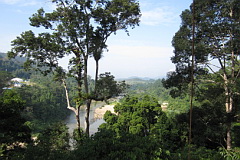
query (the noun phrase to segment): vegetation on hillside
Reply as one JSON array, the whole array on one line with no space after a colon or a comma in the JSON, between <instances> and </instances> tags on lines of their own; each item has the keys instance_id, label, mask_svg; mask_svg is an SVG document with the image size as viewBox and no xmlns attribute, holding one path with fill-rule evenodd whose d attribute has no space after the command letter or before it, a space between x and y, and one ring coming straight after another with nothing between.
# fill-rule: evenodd
<instances>
[{"instance_id":1,"label":"vegetation on hillside","mask_svg":"<svg viewBox=\"0 0 240 160\"><path fill-rule=\"evenodd\" d=\"M191 7L181 13L182 22L180 28L173 37L174 56L170 59L176 66L176 70L168 73L166 79L150 80L134 79L118 82L114 80L114 76L107 72L102 74L98 74L98 66L94 79L87 75L87 65L88 59L93 57L97 65L102 55L102 51L107 47L105 43L109 35L120 29L127 30L128 26L133 27L139 23L139 4L133 0L72 1L53 0L57 5L56 11L46 14L42 8L31 18L31 25L38 27L42 26L48 29L57 29L50 33L43 33L36 36L32 31L25 32L13 42L13 48L9 55L14 57L18 54L24 55L28 59L11 60L7 59L5 54L0 54L0 152L1 159L35 160L56 159L62 160L73 159L109 160L116 159L124 160L129 159L177 160L182 159L207 160L235 160L240 159L240 139L239 80L240 73L239 60L239 25L240 2L236 0L195 0ZM88 127L84 130L79 126L71 138L64 121L70 111L74 111L77 119L79 118L79 107L86 103L87 114L92 100L106 101L111 97L118 96L121 92L123 97L114 107L115 114L107 111L104 116L105 123L101 124L97 133L90 136ZM4 88L12 77L18 77L30 80L28 84L18 88ZM57 60L71 53L76 56L70 60L69 73L58 66ZM213 70L210 63L213 58L219 62L219 70ZM42 72L35 71L27 72L22 69L23 63L30 68L36 68ZM161 106L164 102L167 107L164 111ZM94 20L98 26L90 25ZM89 122L89 115L86 115L86 122ZM53 22L58 22L56 28Z\"/></svg>"}]
</instances>

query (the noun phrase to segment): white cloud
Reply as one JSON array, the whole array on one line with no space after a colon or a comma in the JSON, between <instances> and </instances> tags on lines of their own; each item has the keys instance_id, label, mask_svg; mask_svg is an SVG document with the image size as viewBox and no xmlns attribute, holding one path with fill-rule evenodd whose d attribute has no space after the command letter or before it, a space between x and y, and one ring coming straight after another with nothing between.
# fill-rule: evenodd
<instances>
[{"instance_id":1,"label":"white cloud","mask_svg":"<svg viewBox=\"0 0 240 160\"><path fill-rule=\"evenodd\" d=\"M142 11L141 23L145 24L146 25L154 26L161 25L169 25L175 22L178 17L179 16L175 13L174 12L172 8L164 6L166 7L160 7L150 10L146 11Z\"/></svg>"}]
</instances>

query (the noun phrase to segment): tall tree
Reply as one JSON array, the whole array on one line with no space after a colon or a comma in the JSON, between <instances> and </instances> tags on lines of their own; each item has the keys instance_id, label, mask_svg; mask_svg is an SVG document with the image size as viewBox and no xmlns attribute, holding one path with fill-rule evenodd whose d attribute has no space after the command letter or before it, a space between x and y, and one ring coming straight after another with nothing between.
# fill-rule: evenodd
<instances>
[{"instance_id":1,"label":"tall tree","mask_svg":"<svg viewBox=\"0 0 240 160\"><path fill-rule=\"evenodd\" d=\"M227 130L226 143L227 149L231 149L231 128L234 115L234 97L237 93L236 92L237 81L240 73L239 62L239 55L240 51L239 49L240 23L239 19L240 9L240 1L236 0L208 0L204 1L196 0L195 3L195 39L195 51L196 55L195 60L196 65L195 68L195 76L205 74L207 70L219 75L221 78L218 82L222 84L225 94L225 102L226 112L228 115ZM190 43L193 36L191 33L192 31L192 24L191 20L192 14L192 10L186 10L181 14L182 24L179 30L175 35L172 42L175 49L175 54L172 58L172 62L176 64L176 71L170 74L166 82L167 85L172 86L171 84L176 86L175 82L180 82L176 85L181 89L182 87L181 82L185 83L189 83L190 69L191 65L189 60L191 57L191 47ZM219 72L215 72L218 68Z\"/></svg>"},{"instance_id":2,"label":"tall tree","mask_svg":"<svg viewBox=\"0 0 240 160\"><path fill-rule=\"evenodd\" d=\"M89 112L92 99L90 95L89 85L87 76L88 72L88 62L89 58L102 52L107 47L106 42L110 35L119 30L125 30L128 34L128 27L134 28L139 22L140 14L139 3L135 0L64 0L53 0L52 2L56 4L56 9L50 13L46 13L42 8L30 18L31 23L30 24L35 27L43 27L50 31L47 33L42 33L36 36L30 31L25 32L18 38L12 42L13 48L8 54L13 57L18 54L26 56L28 58L25 64L28 66L35 65L38 67L47 66L51 68L53 67L57 67L59 62L58 60L70 54L73 55L69 62L69 74L77 79L78 85L78 97L76 101L76 107L67 106L68 108L73 110L78 116L80 106L86 103L86 108L87 112L86 117L86 133L89 134ZM44 68L44 72L47 73L48 69ZM81 92L84 87L85 93Z\"/></svg>"}]
</instances>

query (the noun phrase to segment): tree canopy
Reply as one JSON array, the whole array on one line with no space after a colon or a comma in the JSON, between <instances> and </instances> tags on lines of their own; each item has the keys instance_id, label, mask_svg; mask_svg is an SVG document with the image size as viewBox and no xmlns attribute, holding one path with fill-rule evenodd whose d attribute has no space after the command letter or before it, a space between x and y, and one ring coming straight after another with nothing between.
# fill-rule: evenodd
<instances>
[{"instance_id":1,"label":"tree canopy","mask_svg":"<svg viewBox=\"0 0 240 160\"><path fill-rule=\"evenodd\" d=\"M192 64L189 62L192 57L192 43L194 43L195 50L194 63L194 69L195 85L207 82L220 83L223 88L223 92L225 95L225 102L221 105L225 106L230 121L226 122L228 124L227 141L227 146L229 150L231 147L231 123L232 121L230 117L234 117L234 109L236 106L234 103L235 97L238 92L236 88L238 85L238 80L240 71L239 68L239 36L240 30L239 25L239 15L240 11L239 8L240 4L239 1L233 0L219 0L221 1L209 0L204 1L196 0L192 4L190 10L183 11L181 15L182 23L179 30L175 35L172 42L174 49L174 55L171 59L174 64L176 64L176 71L169 73L167 79L164 83L166 87L176 86L180 91L188 89L188 85L191 79L191 70ZM205 75L209 73L217 75L208 78L207 80ZM182 92L174 91L173 94L177 95ZM213 77L218 77L218 79L214 79Z\"/></svg>"},{"instance_id":2,"label":"tree canopy","mask_svg":"<svg viewBox=\"0 0 240 160\"><path fill-rule=\"evenodd\" d=\"M59 67L59 60L69 55L73 56L69 61L68 67L69 71L67 75L73 76L77 80L78 88L78 99L76 99L76 112L74 108L69 106L77 115L81 105L85 103L87 107L86 121L87 125L86 129L86 133L89 134L89 113L91 101L88 78L88 59L92 57L98 62L101 56L99 56L107 47L106 42L109 36L119 30L125 30L128 34L128 27L133 28L139 24L140 13L139 4L134 0L99 0L95 1L91 0L65 0L67 1L59 0L54 0L53 2L58 7L50 13L46 13L43 8L39 9L30 19L30 25L37 27L42 27L49 31L36 35L31 31L24 32L12 42L13 49L7 54L11 57L15 57L17 55L25 56L28 60L24 63L26 67L31 67L35 66L39 70L46 74L53 69ZM96 73L98 73L98 64L96 67ZM94 80L97 81L98 77L97 75ZM84 88L84 94L82 91Z\"/></svg>"}]
</instances>

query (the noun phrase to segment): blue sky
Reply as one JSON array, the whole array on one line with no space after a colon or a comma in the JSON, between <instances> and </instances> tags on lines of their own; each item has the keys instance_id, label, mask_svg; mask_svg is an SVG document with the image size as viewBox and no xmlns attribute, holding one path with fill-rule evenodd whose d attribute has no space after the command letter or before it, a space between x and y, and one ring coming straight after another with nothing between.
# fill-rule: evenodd
<instances>
[{"instance_id":1,"label":"blue sky","mask_svg":"<svg viewBox=\"0 0 240 160\"><path fill-rule=\"evenodd\" d=\"M139 0L142 15L140 24L141 25L132 30L130 28L130 36L127 36L124 31L117 32L117 35L112 35L107 42L109 52L104 53L104 57L100 61L100 73L106 72L110 72L117 78L125 78L133 76L154 78L159 77L164 77L168 71L175 69L174 64L172 64L170 58L173 54L173 50L171 43L172 38L178 30L181 23L180 15L183 10L188 9L192 1L193 0ZM29 17L41 7L42 7L46 10L51 10L55 7L51 4L51 0L0 0L0 8L1 12L0 17L1 21L0 30L0 52L8 52L11 48L11 41L23 32L28 30L32 30L39 33L39 29L31 27L29 24ZM94 74L94 65L93 61L90 61L89 74L93 76ZM63 66L67 66L67 59L61 61Z\"/></svg>"}]
</instances>

